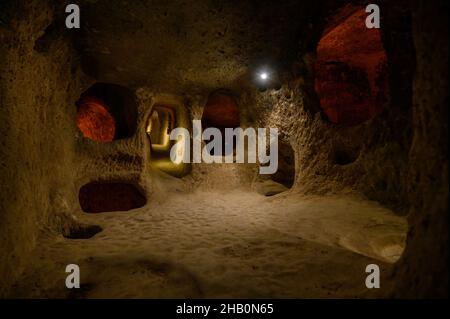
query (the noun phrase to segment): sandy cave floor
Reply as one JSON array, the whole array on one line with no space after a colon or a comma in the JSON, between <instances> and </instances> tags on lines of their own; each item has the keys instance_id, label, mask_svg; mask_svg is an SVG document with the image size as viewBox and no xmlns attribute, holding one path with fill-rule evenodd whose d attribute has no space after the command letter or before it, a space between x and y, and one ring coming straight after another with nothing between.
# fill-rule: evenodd
<instances>
[{"instance_id":1,"label":"sandy cave floor","mask_svg":"<svg viewBox=\"0 0 450 319\"><path fill-rule=\"evenodd\" d=\"M383 279L403 249L407 228L406 219L395 215L378 204L352 196L322 196L294 197L287 192L269 198L251 191L236 190L228 193L199 191L189 194L174 194L163 203L149 202L145 207L126 212L115 212L95 214L79 214L79 222L100 225L104 230L90 239L66 239L61 235L43 234L33 255L34 263L27 269L15 288L14 297L103 298L276 298L371 297L390 286ZM379 264L382 274L382 289L376 291L365 288L365 266L371 263ZM70 290L65 287L65 266L72 263L80 265L82 289Z\"/></svg>"}]
</instances>

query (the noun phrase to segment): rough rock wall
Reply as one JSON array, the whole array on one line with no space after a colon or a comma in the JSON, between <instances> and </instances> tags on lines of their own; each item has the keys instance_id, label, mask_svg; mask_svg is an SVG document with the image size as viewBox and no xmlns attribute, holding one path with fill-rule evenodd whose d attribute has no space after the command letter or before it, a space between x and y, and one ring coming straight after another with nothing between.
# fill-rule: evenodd
<instances>
[{"instance_id":1,"label":"rough rock wall","mask_svg":"<svg viewBox=\"0 0 450 319\"><path fill-rule=\"evenodd\" d=\"M78 69L73 67L72 50L69 42L56 35L47 41L45 49L38 44L46 29L51 23L54 15L52 6L46 1L23 1L2 3L2 11L8 19L2 21L0 28L0 138L1 142L0 153L0 206L0 295L6 294L11 283L18 275L26 264L33 262L33 257L30 253L34 247L37 234L44 226L61 227L65 222L64 215L74 203L73 174L74 139L76 128L74 120L75 110L72 104L78 93Z\"/></svg>"},{"instance_id":2,"label":"rough rock wall","mask_svg":"<svg viewBox=\"0 0 450 319\"><path fill-rule=\"evenodd\" d=\"M448 55L449 51L448 34L448 1L427 1L419 0L414 2L414 14L413 18L414 40L417 53L417 66L414 84L413 107L413 141L410 153L409 196L412 205L408 216L409 228L407 243L404 254L396 267L395 277L398 282L394 295L398 297L416 298L421 297L448 297L449 276L448 271L449 262L448 189L448 92Z\"/></svg>"}]
</instances>

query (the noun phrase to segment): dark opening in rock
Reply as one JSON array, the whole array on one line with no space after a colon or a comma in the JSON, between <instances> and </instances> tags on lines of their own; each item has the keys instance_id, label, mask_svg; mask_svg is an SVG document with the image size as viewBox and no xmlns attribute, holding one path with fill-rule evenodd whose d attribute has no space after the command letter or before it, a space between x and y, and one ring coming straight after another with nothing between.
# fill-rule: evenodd
<instances>
[{"instance_id":1,"label":"dark opening in rock","mask_svg":"<svg viewBox=\"0 0 450 319\"><path fill-rule=\"evenodd\" d=\"M294 182L295 178L295 155L294 151L289 143L280 141L279 144L278 169L276 173L272 176L272 180L281 184L288 188L291 188Z\"/></svg>"},{"instance_id":2,"label":"dark opening in rock","mask_svg":"<svg viewBox=\"0 0 450 319\"><path fill-rule=\"evenodd\" d=\"M65 238L72 239L87 239L91 238L103 230L101 226L95 225L77 225L69 228L63 235Z\"/></svg>"},{"instance_id":3,"label":"dark opening in rock","mask_svg":"<svg viewBox=\"0 0 450 319\"><path fill-rule=\"evenodd\" d=\"M240 126L239 111L235 100L227 91L219 90L210 94L210 95L204 109L202 117L202 126L203 130L212 127L219 129L222 134L222 155L229 155L225 153L225 128L236 128ZM235 146L237 142L235 137L233 143ZM209 149L209 152L212 154L212 149Z\"/></svg>"},{"instance_id":4,"label":"dark opening in rock","mask_svg":"<svg viewBox=\"0 0 450 319\"><path fill-rule=\"evenodd\" d=\"M144 206L146 203L146 198L136 186L130 183L122 182L103 182L99 181L97 182L91 182L81 187L79 193L79 200L81 208L84 212L93 213L116 211L126 211Z\"/></svg>"},{"instance_id":5,"label":"dark opening in rock","mask_svg":"<svg viewBox=\"0 0 450 319\"><path fill-rule=\"evenodd\" d=\"M369 29L364 25L367 14L364 8L350 7L345 7L332 21L320 39L317 49L317 59L315 67L316 73L315 88L320 100L321 107L329 121L337 124L356 125L366 121L372 118L381 111L387 98L387 80L386 69L387 57L381 39L380 31L376 29Z\"/></svg>"},{"instance_id":6,"label":"dark opening in rock","mask_svg":"<svg viewBox=\"0 0 450 319\"><path fill-rule=\"evenodd\" d=\"M105 142L131 137L135 133L137 118L137 104L133 92L127 88L119 85L106 83L97 83L83 93L77 103L77 125L85 137L98 141Z\"/></svg>"},{"instance_id":7,"label":"dark opening in rock","mask_svg":"<svg viewBox=\"0 0 450 319\"><path fill-rule=\"evenodd\" d=\"M359 150L347 149L343 147L338 147L333 150L332 156L332 160L334 164L341 165L341 166L350 164L356 161L359 155Z\"/></svg>"}]
</instances>

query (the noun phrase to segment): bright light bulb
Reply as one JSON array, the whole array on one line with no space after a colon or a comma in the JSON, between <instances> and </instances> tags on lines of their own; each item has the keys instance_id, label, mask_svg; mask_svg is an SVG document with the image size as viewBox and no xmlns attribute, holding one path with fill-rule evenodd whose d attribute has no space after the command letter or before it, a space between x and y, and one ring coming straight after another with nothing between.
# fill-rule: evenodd
<instances>
[{"instance_id":1,"label":"bright light bulb","mask_svg":"<svg viewBox=\"0 0 450 319\"><path fill-rule=\"evenodd\" d=\"M266 80L268 78L268 74L264 72L260 74L260 78L263 80Z\"/></svg>"}]
</instances>

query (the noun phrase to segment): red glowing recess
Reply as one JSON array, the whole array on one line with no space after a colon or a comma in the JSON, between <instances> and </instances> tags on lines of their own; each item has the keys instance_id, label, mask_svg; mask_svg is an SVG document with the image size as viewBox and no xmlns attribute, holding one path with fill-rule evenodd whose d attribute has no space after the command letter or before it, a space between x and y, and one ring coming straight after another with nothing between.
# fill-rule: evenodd
<instances>
[{"instance_id":1,"label":"red glowing recess","mask_svg":"<svg viewBox=\"0 0 450 319\"><path fill-rule=\"evenodd\" d=\"M92 97L84 97L77 104L77 118L76 120L78 128L80 129L84 136L93 140L101 142L109 142L114 140L116 125L114 117L109 113L108 108L102 100Z\"/></svg>"},{"instance_id":2,"label":"red glowing recess","mask_svg":"<svg viewBox=\"0 0 450 319\"><path fill-rule=\"evenodd\" d=\"M240 124L238 107L237 107L236 103L232 97L226 94L220 93L212 93L209 97L204 109L204 112L202 118L203 123L210 127L227 128L234 128L239 126Z\"/></svg>"},{"instance_id":3,"label":"red glowing recess","mask_svg":"<svg viewBox=\"0 0 450 319\"><path fill-rule=\"evenodd\" d=\"M372 118L382 110L383 105L386 100L387 86L385 69L387 58L383 46L379 29L368 29L365 24L367 14L364 9L358 9L344 19L326 29L317 47L316 77L315 88L320 100L323 111L331 122L352 125L359 124Z\"/></svg>"}]
</instances>

